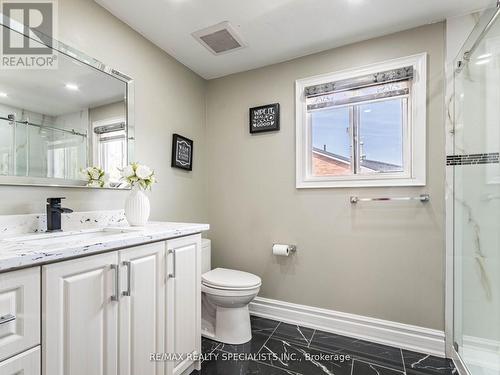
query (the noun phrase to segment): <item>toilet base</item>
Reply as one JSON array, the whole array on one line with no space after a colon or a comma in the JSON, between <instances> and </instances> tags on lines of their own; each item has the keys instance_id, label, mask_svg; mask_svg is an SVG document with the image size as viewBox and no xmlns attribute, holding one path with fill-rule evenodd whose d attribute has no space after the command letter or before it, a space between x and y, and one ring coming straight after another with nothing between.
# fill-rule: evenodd
<instances>
[{"instance_id":1,"label":"toilet base","mask_svg":"<svg viewBox=\"0 0 500 375\"><path fill-rule=\"evenodd\" d=\"M202 299L202 336L213 340L228 344L236 345L243 344L251 340L252 336L249 311L247 305L240 307L231 307L229 308L213 305L206 297L203 292Z\"/></svg>"}]
</instances>

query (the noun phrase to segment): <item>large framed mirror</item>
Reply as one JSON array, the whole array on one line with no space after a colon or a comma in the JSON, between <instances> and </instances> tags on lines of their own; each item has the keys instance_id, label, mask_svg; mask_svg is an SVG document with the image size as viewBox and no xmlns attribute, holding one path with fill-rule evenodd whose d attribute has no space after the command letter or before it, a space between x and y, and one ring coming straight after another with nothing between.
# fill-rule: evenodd
<instances>
[{"instance_id":1,"label":"large framed mirror","mask_svg":"<svg viewBox=\"0 0 500 375\"><path fill-rule=\"evenodd\" d=\"M133 160L134 141L133 80L124 74L52 38L31 35L21 23L2 15L1 24L2 33L8 32L10 38L24 39L29 44L49 48L56 64L49 67L31 68L23 66L0 69L0 184L13 185L84 187L122 189L129 187L120 180L120 169Z\"/></svg>"}]
</instances>

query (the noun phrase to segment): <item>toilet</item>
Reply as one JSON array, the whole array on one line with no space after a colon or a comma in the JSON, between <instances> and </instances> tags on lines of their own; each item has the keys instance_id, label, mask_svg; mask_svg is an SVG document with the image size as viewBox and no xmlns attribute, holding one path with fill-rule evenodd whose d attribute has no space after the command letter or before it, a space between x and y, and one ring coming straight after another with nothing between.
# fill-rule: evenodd
<instances>
[{"instance_id":1,"label":"toilet","mask_svg":"<svg viewBox=\"0 0 500 375\"><path fill-rule=\"evenodd\" d=\"M201 287L202 293L202 336L227 344L242 344L248 342L252 338L248 305L257 295L260 289L261 283L260 277L246 272L223 268L218 268L211 270L211 245L210 240L202 239L202 283Z\"/></svg>"}]
</instances>

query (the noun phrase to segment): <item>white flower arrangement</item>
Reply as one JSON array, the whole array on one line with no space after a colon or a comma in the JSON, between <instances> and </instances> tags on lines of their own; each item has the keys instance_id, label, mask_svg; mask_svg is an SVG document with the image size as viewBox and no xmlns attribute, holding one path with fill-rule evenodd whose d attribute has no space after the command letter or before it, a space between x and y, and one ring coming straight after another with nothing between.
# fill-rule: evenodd
<instances>
[{"instance_id":1,"label":"white flower arrangement","mask_svg":"<svg viewBox=\"0 0 500 375\"><path fill-rule=\"evenodd\" d=\"M136 163L132 163L125 167L121 170L122 180L126 181L131 187L138 186L144 190L151 189L152 185L157 182L153 170L147 166Z\"/></svg>"},{"instance_id":2,"label":"white flower arrangement","mask_svg":"<svg viewBox=\"0 0 500 375\"><path fill-rule=\"evenodd\" d=\"M101 188L105 186L107 182L107 176L105 172L102 168L96 166L92 166L84 169L82 171L83 178L87 181L87 186L90 187L101 187Z\"/></svg>"}]
</instances>

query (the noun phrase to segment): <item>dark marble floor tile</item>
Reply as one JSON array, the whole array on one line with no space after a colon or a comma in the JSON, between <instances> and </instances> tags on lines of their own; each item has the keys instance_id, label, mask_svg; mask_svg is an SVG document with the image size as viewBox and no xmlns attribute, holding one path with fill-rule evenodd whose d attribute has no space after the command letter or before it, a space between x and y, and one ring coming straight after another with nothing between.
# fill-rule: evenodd
<instances>
[{"instance_id":1,"label":"dark marble floor tile","mask_svg":"<svg viewBox=\"0 0 500 375\"><path fill-rule=\"evenodd\" d=\"M202 354L206 354L210 353L217 348L222 345L221 343L202 337L201 347L202 353Z\"/></svg>"},{"instance_id":2,"label":"dark marble floor tile","mask_svg":"<svg viewBox=\"0 0 500 375\"><path fill-rule=\"evenodd\" d=\"M446 375L457 374L457 371L453 363L450 359L442 358L406 350L402 350L405 364L406 372L409 375Z\"/></svg>"},{"instance_id":3,"label":"dark marble floor tile","mask_svg":"<svg viewBox=\"0 0 500 375\"><path fill-rule=\"evenodd\" d=\"M269 375L301 375L294 372L279 368L252 360L239 360L234 358L228 357L228 353L218 351L214 351L214 355L218 354L219 356L203 362L201 371L192 373L191 375Z\"/></svg>"},{"instance_id":4,"label":"dark marble floor tile","mask_svg":"<svg viewBox=\"0 0 500 375\"><path fill-rule=\"evenodd\" d=\"M253 333L259 333L271 335L274 331L280 322L278 321L268 319L255 316L251 316L250 318L251 322L251 328Z\"/></svg>"},{"instance_id":5,"label":"dark marble floor tile","mask_svg":"<svg viewBox=\"0 0 500 375\"><path fill-rule=\"evenodd\" d=\"M314 332L313 329L303 327L296 325L285 323L280 323L274 332L272 338L280 339L284 340L288 342L293 342L302 345L307 346L309 345Z\"/></svg>"},{"instance_id":6,"label":"dark marble floor tile","mask_svg":"<svg viewBox=\"0 0 500 375\"><path fill-rule=\"evenodd\" d=\"M373 364L356 360L353 360L353 368L352 375L401 375L404 373L399 371Z\"/></svg>"},{"instance_id":7,"label":"dark marble floor tile","mask_svg":"<svg viewBox=\"0 0 500 375\"><path fill-rule=\"evenodd\" d=\"M318 350L330 352L342 352L345 354L350 354L353 358L357 358L367 362L381 365L399 371L404 371L404 367L402 359L401 350L397 348L362 340L321 331L316 331L311 342L310 347Z\"/></svg>"},{"instance_id":8,"label":"dark marble floor tile","mask_svg":"<svg viewBox=\"0 0 500 375\"><path fill-rule=\"evenodd\" d=\"M253 333L251 341L240 345L236 345L221 343L218 349L225 352L230 353L238 353L257 354L264 344L269 337L269 334Z\"/></svg>"},{"instance_id":9,"label":"dark marble floor tile","mask_svg":"<svg viewBox=\"0 0 500 375\"><path fill-rule=\"evenodd\" d=\"M325 353L291 342L275 338L272 335L259 354L259 360L271 365L301 374L312 375L320 374L349 375L351 374L352 359L346 358L339 354Z\"/></svg>"},{"instance_id":10,"label":"dark marble floor tile","mask_svg":"<svg viewBox=\"0 0 500 375\"><path fill-rule=\"evenodd\" d=\"M201 371L194 371L191 375L310 375L323 374L346 375L458 375L452 361L447 359L432 356L352 338L252 316L252 341L241 345L228 345L204 338L202 340L202 350L204 357Z\"/></svg>"}]
</instances>

